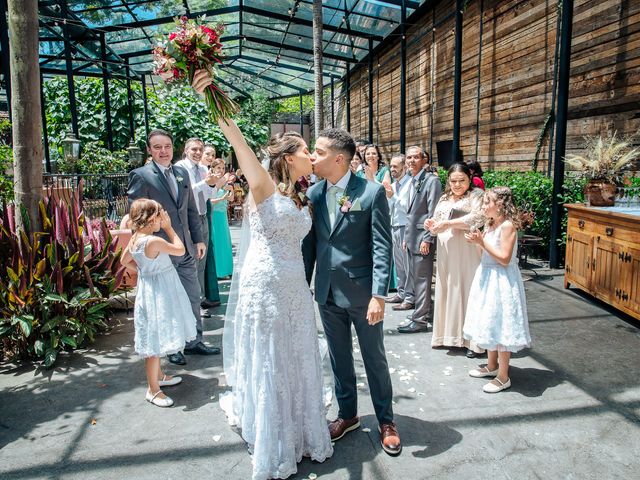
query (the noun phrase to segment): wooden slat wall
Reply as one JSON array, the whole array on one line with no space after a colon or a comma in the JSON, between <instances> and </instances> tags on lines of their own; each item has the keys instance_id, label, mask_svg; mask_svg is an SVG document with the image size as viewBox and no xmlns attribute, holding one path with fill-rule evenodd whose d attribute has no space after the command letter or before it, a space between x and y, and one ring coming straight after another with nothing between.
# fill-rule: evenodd
<instances>
[{"instance_id":1,"label":"wooden slat wall","mask_svg":"<svg viewBox=\"0 0 640 480\"><path fill-rule=\"evenodd\" d=\"M461 121L461 146L465 160L477 159L489 168L530 169L539 135L551 109L557 20L557 0L485 0L481 16L481 0L472 0L464 13ZM567 152L580 152L585 136L614 130L623 135L637 134L640 129L640 1L616 0L575 0L572 49ZM420 144L437 159L435 142L452 139L453 107L453 77L455 21L452 15L455 0L444 0L407 28L407 100L406 145ZM399 150L400 49L398 40L391 43L374 58L374 126L373 137L388 158ZM351 132L357 138L368 138L368 73L366 64L351 74ZM336 90L336 125L345 127L346 122L341 85ZM546 132L539 156L539 170L546 170L549 154L549 132ZM483 22L482 54L479 66L480 40L480 21ZM326 124L331 125L329 109ZM478 91L480 96L478 120Z\"/></svg>"}]
</instances>

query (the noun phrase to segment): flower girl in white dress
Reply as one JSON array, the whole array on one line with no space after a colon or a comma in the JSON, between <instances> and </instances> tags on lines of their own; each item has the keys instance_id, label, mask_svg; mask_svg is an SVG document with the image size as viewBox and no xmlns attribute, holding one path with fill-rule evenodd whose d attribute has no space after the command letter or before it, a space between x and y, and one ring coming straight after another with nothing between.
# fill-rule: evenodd
<instances>
[{"instance_id":1,"label":"flower girl in white dress","mask_svg":"<svg viewBox=\"0 0 640 480\"><path fill-rule=\"evenodd\" d=\"M138 199L132 203L130 210L130 222L135 232L125 250L121 262L127 268L138 271L136 298L134 310L135 342L135 352L145 358L145 366L148 385L146 400L159 407L170 407L174 402L162 392L161 387L173 386L181 382L181 377L165 375L160 366L160 357L182 351L186 341L196 338L196 320L192 313L189 299L174 267L169 255L179 256L184 254L185 248L182 242L172 227L170 218L157 201L147 199ZM170 241L153 235L162 228Z\"/></svg>"},{"instance_id":2,"label":"flower girl in white dress","mask_svg":"<svg viewBox=\"0 0 640 480\"><path fill-rule=\"evenodd\" d=\"M474 342L480 347L488 350L488 364L469 371L469 375L476 378L487 377L496 377L482 388L485 393L496 393L510 387L511 383L508 372L511 353L530 346L531 342L528 323L524 286L517 263L516 245L517 239L517 213L511 190L507 187L495 187L485 193L483 208L487 221L484 234L476 231L464 235L466 239L479 245L482 250L481 264L477 268L470 291L464 327L464 337Z\"/></svg>"}]
</instances>

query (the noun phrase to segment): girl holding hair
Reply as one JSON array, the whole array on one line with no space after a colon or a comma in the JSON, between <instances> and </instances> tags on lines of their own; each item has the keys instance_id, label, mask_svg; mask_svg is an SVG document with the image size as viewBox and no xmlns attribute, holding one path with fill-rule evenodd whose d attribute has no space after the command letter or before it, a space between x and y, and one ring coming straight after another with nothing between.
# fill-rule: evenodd
<instances>
[{"instance_id":1,"label":"girl holding hair","mask_svg":"<svg viewBox=\"0 0 640 480\"><path fill-rule=\"evenodd\" d=\"M170 407L174 402L162 392L161 388L178 384L183 380L178 376L168 376L161 370L160 357L182 351L186 342L196 338L196 320L193 315L189 299L169 256L182 256L185 251L184 245L172 227L170 217L155 200L139 199L132 203L130 210L130 222L134 232L130 241L124 251L121 262L127 268L138 271L137 291L134 312L135 340L135 352L144 358L148 387L146 394L146 400L159 407ZM169 241L153 234L161 229L165 231Z\"/></svg>"},{"instance_id":2,"label":"girl holding hair","mask_svg":"<svg viewBox=\"0 0 640 480\"><path fill-rule=\"evenodd\" d=\"M495 187L484 194L483 210L487 220L484 233L473 231L464 235L467 240L477 244L482 251L482 260L476 271L471 288L464 326L464 337L474 342L479 346L488 350L488 364L469 371L469 375L476 378L496 377L482 388L485 393L496 393L511 387L511 382L508 372L511 353L530 346L531 342L528 323L524 286L517 263L516 249L518 220L511 190L507 187Z\"/></svg>"}]
</instances>

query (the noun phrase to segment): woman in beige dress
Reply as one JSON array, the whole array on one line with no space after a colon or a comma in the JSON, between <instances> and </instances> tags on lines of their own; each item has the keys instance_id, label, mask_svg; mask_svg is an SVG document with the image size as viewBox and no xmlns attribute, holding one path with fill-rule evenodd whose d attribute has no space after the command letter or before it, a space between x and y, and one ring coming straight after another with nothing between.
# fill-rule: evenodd
<instances>
[{"instance_id":1,"label":"woman in beige dress","mask_svg":"<svg viewBox=\"0 0 640 480\"><path fill-rule=\"evenodd\" d=\"M471 182L471 173L465 163L456 163L449 168L446 188L435 210L433 218L425 220L425 228L430 230L432 234L437 234L437 246L436 279L432 347L466 347L468 358L473 358L485 351L463 338L463 327L470 287L481 258L480 251L464 239L464 234L482 226L484 219L482 212L482 204L483 194L482 190L474 188Z\"/></svg>"}]
</instances>

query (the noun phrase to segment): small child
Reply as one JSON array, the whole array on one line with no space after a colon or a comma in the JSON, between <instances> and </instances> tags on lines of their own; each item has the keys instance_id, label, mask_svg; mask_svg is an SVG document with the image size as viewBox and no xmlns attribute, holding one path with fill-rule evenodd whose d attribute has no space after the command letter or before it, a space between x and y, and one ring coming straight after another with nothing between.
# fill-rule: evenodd
<instances>
[{"instance_id":1,"label":"small child","mask_svg":"<svg viewBox=\"0 0 640 480\"><path fill-rule=\"evenodd\" d=\"M135 340L135 352L145 358L145 366L148 385L146 400L159 407L170 407L174 402L162 392L161 387L177 385L182 381L181 377L165 375L160 366L160 357L182 351L186 341L196 338L196 320L193 315L190 302L169 255L178 256L183 255L185 251L184 245L172 227L170 218L157 202L149 199L138 199L132 203L129 216L129 220L134 232L131 239L124 252L121 262L127 268L138 271L137 291L134 312ZM165 231L169 241L153 235L161 229Z\"/></svg>"},{"instance_id":2,"label":"small child","mask_svg":"<svg viewBox=\"0 0 640 480\"><path fill-rule=\"evenodd\" d=\"M476 378L487 377L496 377L482 388L485 393L496 393L511 387L511 382L508 373L511 353L530 346L531 342L528 323L524 286L517 263L516 245L517 239L517 210L514 204L511 190L507 187L495 187L484 194L483 210L487 221L484 233L473 231L464 235L466 239L480 246L482 250L481 262L476 271L470 291L463 331L464 337L474 342L480 347L488 350L488 364L469 371L469 375Z\"/></svg>"}]
</instances>

